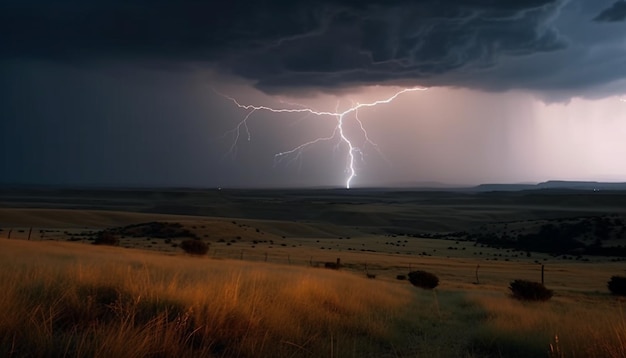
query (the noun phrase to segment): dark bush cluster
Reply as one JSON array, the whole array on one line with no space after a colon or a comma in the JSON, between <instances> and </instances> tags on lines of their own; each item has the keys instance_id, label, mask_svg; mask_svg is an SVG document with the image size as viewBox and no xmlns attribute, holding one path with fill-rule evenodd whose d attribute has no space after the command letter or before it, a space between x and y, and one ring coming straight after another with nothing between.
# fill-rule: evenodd
<instances>
[{"instance_id":1,"label":"dark bush cluster","mask_svg":"<svg viewBox=\"0 0 626 358\"><path fill-rule=\"evenodd\" d=\"M181 242L179 246L183 249L186 253L194 255L204 255L208 252L209 248L208 244L198 239L192 239L188 240L185 240Z\"/></svg>"},{"instance_id":2,"label":"dark bush cluster","mask_svg":"<svg viewBox=\"0 0 626 358\"><path fill-rule=\"evenodd\" d=\"M96 245L105 245L118 246L119 244L119 238L111 232L109 231L102 231L100 232L99 232L94 240L93 244Z\"/></svg>"},{"instance_id":3,"label":"dark bush cluster","mask_svg":"<svg viewBox=\"0 0 626 358\"><path fill-rule=\"evenodd\" d=\"M622 296L626 296L626 277L620 276L612 276L610 280L608 282L608 288L611 292L613 294Z\"/></svg>"},{"instance_id":4,"label":"dark bush cluster","mask_svg":"<svg viewBox=\"0 0 626 358\"><path fill-rule=\"evenodd\" d=\"M417 287L428 289L433 289L438 286L439 280L437 276L431 273L424 271L413 271L408 274L408 276L410 283Z\"/></svg>"},{"instance_id":5,"label":"dark bush cluster","mask_svg":"<svg viewBox=\"0 0 626 358\"><path fill-rule=\"evenodd\" d=\"M514 298L522 300L531 301L546 301L550 299L553 295L553 291L546 288L543 284L536 282L518 279L511 282L509 288L511 291Z\"/></svg>"},{"instance_id":6,"label":"dark bush cluster","mask_svg":"<svg viewBox=\"0 0 626 358\"><path fill-rule=\"evenodd\" d=\"M467 240L494 247L505 247L528 252L542 252L557 256L574 252L580 255L597 255L601 256L626 257L626 247L610 246L603 241L623 237L625 230L624 222L622 218L616 215L604 215L602 216L592 216L567 219L550 219L536 230L530 230L526 232L519 230L508 230L505 224L504 228L490 230L484 225L476 232L470 233L466 236Z\"/></svg>"}]
</instances>

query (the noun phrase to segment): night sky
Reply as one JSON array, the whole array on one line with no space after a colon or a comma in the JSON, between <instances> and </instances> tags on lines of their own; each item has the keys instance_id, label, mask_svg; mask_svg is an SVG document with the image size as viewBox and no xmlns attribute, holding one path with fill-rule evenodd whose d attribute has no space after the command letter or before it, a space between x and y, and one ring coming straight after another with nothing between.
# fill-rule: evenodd
<instances>
[{"instance_id":1,"label":"night sky","mask_svg":"<svg viewBox=\"0 0 626 358\"><path fill-rule=\"evenodd\" d=\"M576 180L626 181L626 0L542 0L284 1L100 0L1 0L0 5L0 184L95 186L274 187L346 186L349 146L337 132L338 120L353 149L355 175L351 187L418 185L437 182L458 185L535 182L553 179ZM428 90L403 93L389 103L360 109L343 117L305 113L279 113L239 108L228 96L245 105L342 113L357 105L388 99L401 89L422 87ZM329 138L284 156L274 156L319 138Z\"/></svg>"}]
</instances>

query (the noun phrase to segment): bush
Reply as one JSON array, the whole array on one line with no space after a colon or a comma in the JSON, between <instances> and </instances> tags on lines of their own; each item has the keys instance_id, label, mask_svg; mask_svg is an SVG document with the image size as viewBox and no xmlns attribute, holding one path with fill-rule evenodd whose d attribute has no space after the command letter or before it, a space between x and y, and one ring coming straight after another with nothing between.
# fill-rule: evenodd
<instances>
[{"instance_id":1,"label":"bush","mask_svg":"<svg viewBox=\"0 0 626 358\"><path fill-rule=\"evenodd\" d=\"M396 279L399 280L406 280L406 275L404 275L400 274L396 276Z\"/></svg>"},{"instance_id":2,"label":"bush","mask_svg":"<svg viewBox=\"0 0 626 358\"><path fill-rule=\"evenodd\" d=\"M423 271L413 271L408 274L408 276L410 283L417 287L428 289L433 289L438 286L439 280L437 276L431 273Z\"/></svg>"},{"instance_id":3,"label":"bush","mask_svg":"<svg viewBox=\"0 0 626 358\"><path fill-rule=\"evenodd\" d=\"M541 283L518 279L511 282L509 288L512 292L513 297L517 299L529 301L545 301L550 299L553 295L553 291L548 289Z\"/></svg>"},{"instance_id":4,"label":"bush","mask_svg":"<svg viewBox=\"0 0 626 358\"><path fill-rule=\"evenodd\" d=\"M119 244L119 238L112 233L113 232L106 231L102 231L97 234L97 235L93 243L95 245L105 245L118 246Z\"/></svg>"},{"instance_id":5,"label":"bush","mask_svg":"<svg viewBox=\"0 0 626 358\"><path fill-rule=\"evenodd\" d=\"M620 276L612 276L610 280L609 282L608 280L608 288L611 292L613 294L622 296L626 296L626 277Z\"/></svg>"},{"instance_id":6,"label":"bush","mask_svg":"<svg viewBox=\"0 0 626 358\"><path fill-rule=\"evenodd\" d=\"M204 255L208 252L209 248L208 244L200 240L196 239L192 239L190 240L185 240L181 242L179 246L183 249L186 253L194 255Z\"/></svg>"}]
</instances>

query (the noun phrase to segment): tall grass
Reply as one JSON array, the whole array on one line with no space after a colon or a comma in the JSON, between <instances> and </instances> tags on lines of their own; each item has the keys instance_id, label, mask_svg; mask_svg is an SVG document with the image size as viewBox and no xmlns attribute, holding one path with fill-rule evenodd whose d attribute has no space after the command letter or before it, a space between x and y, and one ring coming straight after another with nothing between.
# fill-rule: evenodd
<instances>
[{"instance_id":1,"label":"tall grass","mask_svg":"<svg viewBox=\"0 0 626 358\"><path fill-rule=\"evenodd\" d=\"M110 357L261 356L284 357L381 355L389 348L388 341L393 333L393 323L411 298L410 288L363 279L346 273L307 268L289 267L158 255L114 248L101 248L55 243L31 243L2 240L0 258L0 356L66 357Z\"/></svg>"},{"instance_id":2,"label":"tall grass","mask_svg":"<svg viewBox=\"0 0 626 358\"><path fill-rule=\"evenodd\" d=\"M626 320L619 301L607 295L589 294L571 294L570 296L557 298L550 302L520 302L505 297L489 295L474 295L470 301L485 310L488 318L478 330L473 340L473 348L476 352L489 356L524 357L536 356L553 357L626 357Z\"/></svg>"},{"instance_id":3,"label":"tall grass","mask_svg":"<svg viewBox=\"0 0 626 358\"><path fill-rule=\"evenodd\" d=\"M370 280L349 273L303 267L176 256L115 248L55 242L36 242L0 240L0 357L233 357L422 357L626 357L626 321L621 300L609 294L559 291L550 302L520 302L507 296L505 287L500 291L490 289L442 290L424 291L396 281Z\"/></svg>"}]
</instances>

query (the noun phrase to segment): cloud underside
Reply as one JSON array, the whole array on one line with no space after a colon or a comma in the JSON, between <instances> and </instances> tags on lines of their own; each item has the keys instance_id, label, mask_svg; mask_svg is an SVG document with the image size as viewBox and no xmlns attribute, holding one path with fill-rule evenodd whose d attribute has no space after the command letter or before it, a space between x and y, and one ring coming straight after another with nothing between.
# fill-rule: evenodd
<instances>
[{"instance_id":1,"label":"cloud underside","mask_svg":"<svg viewBox=\"0 0 626 358\"><path fill-rule=\"evenodd\" d=\"M269 92L297 88L336 88L373 83L412 83L426 85L461 85L471 87L513 88L515 78L483 81L490 71L507 59L557 52L569 45L552 24L564 1L560 0L500 1L496 0L398 1L339 1L311 2L285 1L229 1L218 5L193 1L140 0L95 2L63 1L38 3L32 0L6 6L0 13L0 31L4 44L0 52L3 57L32 57L70 61L114 59L163 62L177 66L200 65L249 79L258 87ZM618 3L598 16L599 21L618 19L624 7Z\"/></svg>"},{"instance_id":2,"label":"cloud underside","mask_svg":"<svg viewBox=\"0 0 626 358\"><path fill-rule=\"evenodd\" d=\"M617 22L626 20L626 1L621 0L616 2L610 7L601 12L599 15L594 18L594 21L601 22Z\"/></svg>"}]
</instances>

